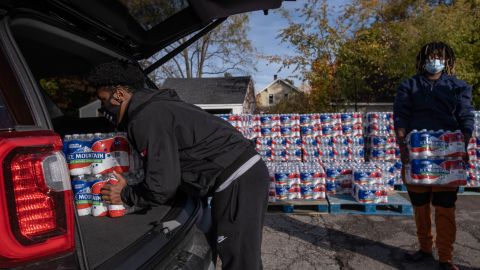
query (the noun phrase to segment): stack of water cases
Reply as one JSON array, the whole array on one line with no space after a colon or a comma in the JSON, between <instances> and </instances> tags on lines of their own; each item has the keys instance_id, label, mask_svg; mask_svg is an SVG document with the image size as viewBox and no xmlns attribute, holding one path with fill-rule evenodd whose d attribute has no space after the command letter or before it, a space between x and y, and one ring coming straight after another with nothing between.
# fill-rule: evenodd
<instances>
[{"instance_id":1,"label":"stack of water cases","mask_svg":"<svg viewBox=\"0 0 480 270\"><path fill-rule=\"evenodd\" d=\"M337 114L308 114L300 115L303 160L306 162L313 162L352 161L364 161L364 145L362 121L361 113L339 113Z\"/></svg>"},{"instance_id":2,"label":"stack of water cases","mask_svg":"<svg viewBox=\"0 0 480 270\"><path fill-rule=\"evenodd\" d=\"M393 191L396 184L401 184L403 183L401 179L401 162L397 161L393 162L372 162L372 164L378 168L381 172L382 176L382 183L385 188L389 191Z\"/></svg>"},{"instance_id":3,"label":"stack of water cases","mask_svg":"<svg viewBox=\"0 0 480 270\"><path fill-rule=\"evenodd\" d=\"M325 173L322 167L317 163L287 162L282 163L274 162L266 162L270 172L271 182L269 199L272 203L277 200L317 200L326 198Z\"/></svg>"},{"instance_id":4,"label":"stack of water cases","mask_svg":"<svg viewBox=\"0 0 480 270\"><path fill-rule=\"evenodd\" d=\"M406 181L410 184L422 185L449 186L455 187L457 186L466 185L466 165L463 160L465 154L465 144L463 134L459 131L442 131L414 130L406 136L410 155L410 162L407 166L406 171Z\"/></svg>"},{"instance_id":5,"label":"stack of water cases","mask_svg":"<svg viewBox=\"0 0 480 270\"><path fill-rule=\"evenodd\" d=\"M468 164L467 173L467 179L466 186L469 187L480 187L480 163L478 162L471 162Z\"/></svg>"},{"instance_id":6,"label":"stack of water cases","mask_svg":"<svg viewBox=\"0 0 480 270\"><path fill-rule=\"evenodd\" d=\"M349 162L347 163L331 162L333 163L324 163L323 166L325 170L326 182L325 186L327 190L327 194L348 194L352 193L352 171L353 163Z\"/></svg>"},{"instance_id":7,"label":"stack of water cases","mask_svg":"<svg viewBox=\"0 0 480 270\"><path fill-rule=\"evenodd\" d=\"M475 128L471 139L468 145L467 149L469 158L469 162L467 170L467 182L466 187L480 187L480 112L476 111L474 112L475 118Z\"/></svg>"},{"instance_id":8,"label":"stack of water cases","mask_svg":"<svg viewBox=\"0 0 480 270\"><path fill-rule=\"evenodd\" d=\"M399 159L400 155L400 151L397 143L395 137L393 121L393 114L390 112L371 112L366 114L366 123L365 127L366 131L367 151L367 155L370 161L394 161Z\"/></svg>"},{"instance_id":9,"label":"stack of water cases","mask_svg":"<svg viewBox=\"0 0 480 270\"><path fill-rule=\"evenodd\" d=\"M256 137L296 137L300 136L299 115L297 114L265 114L263 115L253 115L252 118L253 132Z\"/></svg>"},{"instance_id":10,"label":"stack of water cases","mask_svg":"<svg viewBox=\"0 0 480 270\"><path fill-rule=\"evenodd\" d=\"M253 121L253 116L248 114L218 114L217 116L223 119L228 122L240 132L241 132L243 136L249 139L253 139L254 138L258 136L254 133L253 126L254 126Z\"/></svg>"},{"instance_id":11,"label":"stack of water cases","mask_svg":"<svg viewBox=\"0 0 480 270\"><path fill-rule=\"evenodd\" d=\"M275 162L271 162L267 161L266 164L266 165L268 169L270 182L269 189L269 196L268 198L269 202L275 202L276 200L276 190L274 170L275 170Z\"/></svg>"},{"instance_id":12,"label":"stack of water cases","mask_svg":"<svg viewBox=\"0 0 480 270\"><path fill-rule=\"evenodd\" d=\"M64 138L64 152L67 160L72 181L72 185L74 192L76 208L79 216L93 215L98 217L101 216L119 217L124 215L126 210L123 205L107 205L101 198L101 188L106 184L115 184L118 182L113 173L114 171L123 174L128 179L142 179L141 171L142 164L138 155L133 154L125 133L97 133L93 134L80 134L66 135Z\"/></svg>"},{"instance_id":13,"label":"stack of water cases","mask_svg":"<svg viewBox=\"0 0 480 270\"><path fill-rule=\"evenodd\" d=\"M388 177L384 177L383 172L384 168L382 168L375 164L371 163L362 163L364 164L354 165L352 169L353 174L353 178L352 195L356 201L363 203L388 203L388 193L389 189L387 181L388 181Z\"/></svg>"},{"instance_id":14,"label":"stack of water cases","mask_svg":"<svg viewBox=\"0 0 480 270\"><path fill-rule=\"evenodd\" d=\"M376 188L379 187L383 190L392 191L396 182L396 179L400 177L400 171L395 163L388 162L368 163L344 162L335 162L331 163L324 163L323 166L325 170L326 178L326 186L327 194L352 194L353 192L354 184L361 185L366 185L357 190L366 190L374 184ZM355 183L353 173L355 170L357 173L357 177L359 177L358 171L366 171L371 179L368 181L361 181L357 178ZM358 192L357 194L353 194L355 198L358 198Z\"/></svg>"},{"instance_id":15,"label":"stack of water cases","mask_svg":"<svg viewBox=\"0 0 480 270\"><path fill-rule=\"evenodd\" d=\"M273 161L278 162L295 161L299 162L302 161L301 142L302 144L301 137L260 137L255 139L256 147L257 152L260 154L265 161Z\"/></svg>"},{"instance_id":16,"label":"stack of water cases","mask_svg":"<svg viewBox=\"0 0 480 270\"><path fill-rule=\"evenodd\" d=\"M257 138L255 139L256 143L256 149L265 161L274 161L278 162L293 161L302 161L301 142L299 120L299 114L269 114L267 115L253 115L253 132Z\"/></svg>"}]
</instances>

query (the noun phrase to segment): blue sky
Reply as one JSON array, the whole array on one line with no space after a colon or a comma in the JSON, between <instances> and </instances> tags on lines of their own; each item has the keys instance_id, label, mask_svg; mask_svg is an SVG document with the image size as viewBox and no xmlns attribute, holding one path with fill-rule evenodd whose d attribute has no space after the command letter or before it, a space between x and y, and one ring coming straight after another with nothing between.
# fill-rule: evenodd
<instances>
[{"instance_id":1,"label":"blue sky","mask_svg":"<svg viewBox=\"0 0 480 270\"><path fill-rule=\"evenodd\" d=\"M266 16L260 11L250 13L250 28L249 37L259 53L265 54L288 55L293 53L293 49L286 44L281 42L277 37L281 30L287 26L286 20L282 18L279 13L271 10L267 16ZM293 69L283 69L279 72L276 71L282 66L278 64L268 62L268 61L259 59L257 65L258 71L252 74L253 79L255 83L255 90L260 91L270 83L273 81L273 77L276 73L279 78L287 78L294 79L291 77L298 74L292 73ZM298 19L299 14L294 10L305 4L306 0L300 0L296 1L284 1L282 7L290 11L294 18ZM351 1L347 0L328 0L327 3L333 7L338 7ZM301 82L298 80L294 80L295 85L299 86ZM331 18L333 18L337 15L333 13Z\"/></svg>"}]
</instances>

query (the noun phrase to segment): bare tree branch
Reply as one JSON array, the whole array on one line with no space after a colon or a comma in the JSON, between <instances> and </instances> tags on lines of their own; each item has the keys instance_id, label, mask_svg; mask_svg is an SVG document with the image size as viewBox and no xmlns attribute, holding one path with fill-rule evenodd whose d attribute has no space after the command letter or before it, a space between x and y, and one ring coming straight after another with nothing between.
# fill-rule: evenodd
<instances>
[{"instance_id":1,"label":"bare tree branch","mask_svg":"<svg viewBox=\"0 0 480 270\"><path fill-rule=\"evenodd\" d=\"M155 71L154 76L155 81L174 76L186 78L197 77L201 77L205 75L215 75L233 71L246 73L249 70L255 70L255 58L254 49L247 35L249 29L248 22L249 22L247 14L232 16L221 25L200 39L171 60ZM149 61L153 62L175 49L175 48L189 37L187 37L168 46L163 50L150 58Z\"/></svg>"},{"instance_id":2,"label":"bare tree branch","mask_svg":"<svg viewBox=\"0 0 480 270\"><path fill-rule=\"evenodd\" d=\"M174 58L170 61L173 61L177 67L178 71L183 79L184 78L186 77L182 68L180 64L176 58Z\"/></svg>"}]
</instances>

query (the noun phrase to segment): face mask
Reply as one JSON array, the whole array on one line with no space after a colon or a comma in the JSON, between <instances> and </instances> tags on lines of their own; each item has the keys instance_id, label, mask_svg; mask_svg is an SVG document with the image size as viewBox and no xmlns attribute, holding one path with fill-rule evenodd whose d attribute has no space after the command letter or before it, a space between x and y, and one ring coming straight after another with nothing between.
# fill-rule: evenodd
<instances>
[{"instance_id":1,"label":"face mask","mask_svg":"<svg viewBox=\"0 0 480 270\"><path fill-rule=\"evenodd\" d=\"M105 118L110 121L113 125L117 125L117 119L119 118L120 110L120 106L111 104L111 101L112 97L110 97L110 99L101 107L101 111L103 111Z\"/></svg>"},{"instance_id":2,"label":"face mask","mask_svg":"<svg viewBox=\"0 0 480 270\"><path fill-rule=\"evenodd\" d=\"M437 59L433 59L427 61L424 67L427 72L431 74L436 74L440 72L445 68L444 61L444 60Z\"/></svg>"}]
</instances>

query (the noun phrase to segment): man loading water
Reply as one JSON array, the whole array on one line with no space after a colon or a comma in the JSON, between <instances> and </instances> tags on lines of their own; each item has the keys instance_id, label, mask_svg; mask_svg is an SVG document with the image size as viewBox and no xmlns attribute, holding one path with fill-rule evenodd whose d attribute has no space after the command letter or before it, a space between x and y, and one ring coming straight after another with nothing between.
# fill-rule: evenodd
<instances>
[{"instance_id":1,"label":"man loading water","mask_svg":"<svg viewBox=\"0 0 480 270\"><path fill-rule=\"evenodd\" d=\"M227 122L202 110L196 106L183 102L174 91L169 89L158 90L144 88L144 74L136 65L116 61L99 65L90 73L89 80L97 89L97 94L104 108L117 125L121 124L127 128L129 139L144 159L146 176L142 182L136 185L129 186L121 175L117 175L120 185L107 185L102 191L102 197L107 203L143 206L152 206L164 204L175 196L177 190L181 190L192 196L201 197L212 196L212 208L213 228L216 235L214 249L219 255L224 269L262 269L261 255L262 229L267 206L269 181L268 171L265 164L255 150L252 143Z\"/></svg>"}]
</instances>

